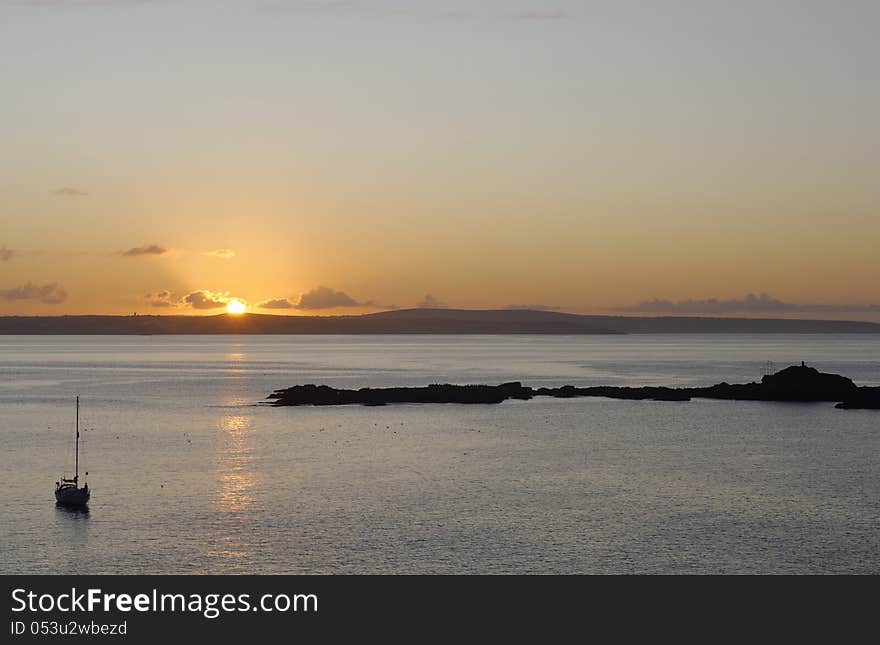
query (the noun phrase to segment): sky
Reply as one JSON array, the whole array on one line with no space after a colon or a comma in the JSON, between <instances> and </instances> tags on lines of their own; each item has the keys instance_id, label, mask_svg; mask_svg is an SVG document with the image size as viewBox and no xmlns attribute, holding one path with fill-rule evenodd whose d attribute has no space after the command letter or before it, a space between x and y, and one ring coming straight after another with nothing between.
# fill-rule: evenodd
<instances>
[{"instance_id":1,"label":"sky","mask_svg":"<svg viewBox=\"0 0 880 645\"><path fill-rule=\"evenodd\" d=\"M208 314L221 312L231 297L245 302L249 311L282 314L344 314L413 306L476 308L533 307L588 313L762 315L880 320L880 74L880 4L873 0L675 1L247 0L0 0L0 314Z\"/></svg>"}]
</instances>

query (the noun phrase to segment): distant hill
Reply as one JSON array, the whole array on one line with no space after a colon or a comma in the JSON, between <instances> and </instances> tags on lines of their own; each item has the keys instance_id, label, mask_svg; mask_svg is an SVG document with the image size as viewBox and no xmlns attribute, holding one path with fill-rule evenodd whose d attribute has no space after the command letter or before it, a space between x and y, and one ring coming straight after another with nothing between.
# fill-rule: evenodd
<instances>
[{"instance_id":1,"label":"distant hill","mask_svg":"<svg viewBox=\"0 0 880 645\"><path fill-rule=\"evenodd\" d=\"M261 314L198 316L171 315L167 316L142 315L132 316L0 316L0 334L28 334L87 335L120 334L125 335L168 334L579 334L683 333L880 333L880 323L844 321L741 318L661 317L590 316L554 312L523 310L410 309L351 316L286 316Z\"/></svg>"}]
</instances>

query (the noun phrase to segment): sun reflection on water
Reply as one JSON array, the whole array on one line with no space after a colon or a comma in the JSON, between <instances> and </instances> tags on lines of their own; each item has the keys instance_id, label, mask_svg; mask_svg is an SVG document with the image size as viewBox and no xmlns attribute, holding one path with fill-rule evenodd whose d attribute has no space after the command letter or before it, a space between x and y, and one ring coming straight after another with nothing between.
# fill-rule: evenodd
<instances>
[{"instance_id":1,"label":"sun reflection on water","mask_svg":"<svg viewBox=\"0 0 880 645\"><path fill-rule=\"evenodd\" d=\"M220 418L218 423L219 433L216 471L218 487L212 503L216 512L216 529L208 551L209 555L217 559L218 572L232 571L241 565L233 564L253 556L247 537L247 527L250 521L250 512L254 504L254 493L256 478L254 467L255 453L252 420L251 416L239 414L228 414Z\"/></svg>"},{"instance_id":2,"label":"sun reflection on water","mask_svg":"<svg viewBox=\"0 0 880 645\"><path fill-rule=\"evenodd\" d=\"M223 433L222 442L218 463L218 473L221 485L217 501L219 511L230 512L242 511L251 507L253 500L251 493L254 485L253 461L254 459L251 432L251 417L242 415L227 415L220 419L220 428Z\"/></svg>"},{"instance_id":3,"label":"sun reflection on water","mask_svg":"<svg viewBox=\"0 0 880 645\"><path fill-rule=\"evenodd\" d=\"M247 374L246 362L247 356L245 352L241 351L236 347L236 348L226 353L224 357L226 364L224 370L225 374L230 377L241 377Z\"/></svg>"}]
</instances>

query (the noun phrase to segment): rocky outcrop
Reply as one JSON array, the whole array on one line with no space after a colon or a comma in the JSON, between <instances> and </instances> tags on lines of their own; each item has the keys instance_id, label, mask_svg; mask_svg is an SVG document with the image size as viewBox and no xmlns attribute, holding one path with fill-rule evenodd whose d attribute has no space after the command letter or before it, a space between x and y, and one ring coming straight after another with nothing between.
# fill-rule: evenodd
<instances>
[{"instance_id":1,"label":"rocky outcrop","mask_svg":"<svg viewBox=\"0 0 880 645\"><path fill-rule=\"evenodd\" d=\"M598 386L581 388L568 385L556 388L530 388L516 381L499 385L466 385L436 384L422 387L363 388L356 390L338 389L323 385L301 385L275 391L268 397L275 406L382 405L398 403L432 403L497 404L509 399L527 400L537 396L560 398L601 397L632 400L687 401L693 398L794 402L840 402L836 407L844 409L880 409L880 387L858 387L851 379L835 374L823 373L802 363L763 377L760 383L736 384L723 383L703 388L635 387Z\"/></svg>"},{"instance_id":2,"label":"rocky outcrop","mask_svg":"<svg viewBox=\"0 0 880 645\"><path fill-rule=\"evenodd\" d=\"M397 403L433 403L496 404L508 399L530 399L534 394L532 389L524 387L518 382L495 385L463 385L437 384L420 387L362 388L357 390L337 389L322 385L301 385L274 392L269 398L274 400L274 405L283 406L313 405L317 406L357 404L371 406L376 406Z\"/></svg>"},{"instance_id":3,"label":"rocky outcrop","mask_svg":"<svg viewBox=\"0 0 880 645\"><path fill-rule=\"evenodd\" d=\"M851 395L834 407L841 409L865 409L880 410L880 387L860 387Z\"/></svg>"},{"instance_id":4,"label":"rocky outcrop","mask_svg":"<svg viewBox=\"0 0 880 645\"><path fill-rule=\"evenodd\" d=\"M536 396L548 396L556 398L597 397L634 400L679 401L687 401L693 398L689 390L664 387L626 387L602 386L579 388L568 385L558 388L540 388L534 391Z\"/></svg>"}]
</instances>

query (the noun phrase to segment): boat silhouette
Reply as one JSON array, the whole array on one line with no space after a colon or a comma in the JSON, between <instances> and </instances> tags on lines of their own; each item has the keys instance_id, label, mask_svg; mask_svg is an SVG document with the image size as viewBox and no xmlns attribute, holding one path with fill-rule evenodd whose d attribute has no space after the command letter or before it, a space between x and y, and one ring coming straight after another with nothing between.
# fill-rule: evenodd
<instances>
[{"instance_id":1,"label":"boat silhouette","mask_svg":"<svg viewBox=\"0 0 880 645\"><path fill-rule=\"evenodd\" d=\"M76 399L75 449L75 473L72 479L61 477L60 481L56 481L55 486L55 493L56 503L60 505L76 507L83 507L87 505L90 499L90 490L87 482L80 488L79 483L78 473L79 459L79 395Z\"/></svg>"}]
</instances>

